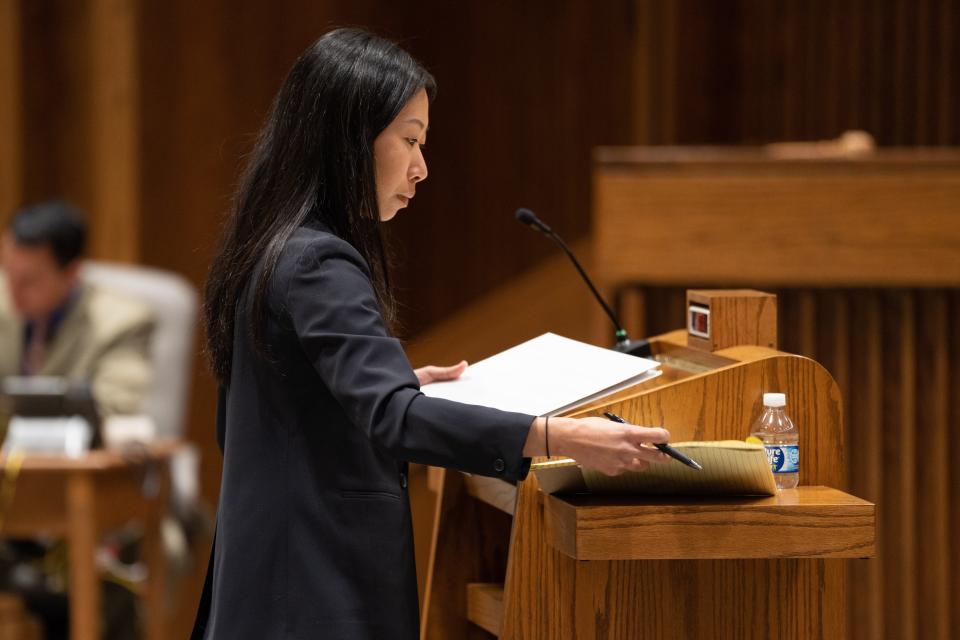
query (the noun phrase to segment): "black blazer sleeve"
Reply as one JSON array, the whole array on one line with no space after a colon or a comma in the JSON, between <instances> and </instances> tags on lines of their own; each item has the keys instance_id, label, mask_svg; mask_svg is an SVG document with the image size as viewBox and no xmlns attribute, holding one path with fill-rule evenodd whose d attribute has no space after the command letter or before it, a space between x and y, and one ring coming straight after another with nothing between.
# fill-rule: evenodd
<instances>
[{"instance_id":1,"label":"black blazer sleeve","mask_svg":"<svg viewBox=\"0 0 960 640\"><path fill-rule=\"evenodd\" d=\"M375 444L397 459L445 467L512 480L523 479L531 461L521 455L533 416L427 397L420 391L418 381L399 341L386 330L363 258L347 243L331 235L324 240L312 243L298 258L285 293L285 309L302 348L320 378L357 428L362 429Z\"/></svg>"}]
</instances>

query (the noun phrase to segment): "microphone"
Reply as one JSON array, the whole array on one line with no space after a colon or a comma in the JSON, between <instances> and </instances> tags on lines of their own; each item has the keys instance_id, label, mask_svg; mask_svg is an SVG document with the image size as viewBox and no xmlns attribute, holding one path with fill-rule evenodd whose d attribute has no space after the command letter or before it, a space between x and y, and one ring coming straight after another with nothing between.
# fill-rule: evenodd
<instances>
[{"instance_id":1,"label":"microphone","mask_svg":"<svg viewBox=\"0 0 960 640\"><path fill-rule=\"evenodd\" d=\"M652 353L648 340L631 340L612 310L597 290L573 253L561 237L557 234L546 224L538 218L534 212L526 208L518 208L514 216L518 221L539 231L554 240L569 258L592 293L611 320L615 328L615 344L612 348L620 352L642 357L650 357Z\"/></svg>"}]
</instances>

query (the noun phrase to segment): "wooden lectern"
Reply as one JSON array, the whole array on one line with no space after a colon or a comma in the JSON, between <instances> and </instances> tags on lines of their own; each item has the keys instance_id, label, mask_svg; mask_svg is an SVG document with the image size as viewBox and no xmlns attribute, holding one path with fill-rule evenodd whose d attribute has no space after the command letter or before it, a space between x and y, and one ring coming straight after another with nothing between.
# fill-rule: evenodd
<instances>
[{"instance_id":1,"label":"wooden lectern","mask_svg":"<svg viewBox=\"0 0 960 640\"><path fill-rule=\"evenodd\" d=\"M786 392L789 413L801 430L801 486L772 497L694 498L542 494L533 472L517 486L499 480L436 470L443 475L423 610L422 639L501 638L515 639L770 638L847 638L844 559L874 556L875 505L842 492L843 457L842 397L832 376L815 361L761 346L735 346L713 352L687 347L687 331L680 330L651 339L654 357L662 363L663 374L567 415L588 416L611 410L633 423L668 427L674 441L743 439L760 412L763 392Z\"/></svg>"}]
</instances>

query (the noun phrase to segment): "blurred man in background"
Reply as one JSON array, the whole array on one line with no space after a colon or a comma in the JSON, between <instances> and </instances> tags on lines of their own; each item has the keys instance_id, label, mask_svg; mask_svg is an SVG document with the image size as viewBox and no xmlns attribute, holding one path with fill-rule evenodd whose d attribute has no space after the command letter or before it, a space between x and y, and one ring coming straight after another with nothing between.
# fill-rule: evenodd
<instances>
[{"instance_id":1,"label":"blurred man in background","mask_svg":"<svg viewBox=\"0 0 960 640\"><path fill-rule=\"evenodd\" d=\"M74 382L89 384L101 415L139 412L151 379L149 347L153 324L150 310L141 303L82 282L80 273L87 232L84 220L75 209L62 202L45 202L24 207L16 213L2 238L0 292L0 376L19 375L63 376Z\"/></svg>"},{"instance_id":2,"label":"blurred man in background","mask_svg":"<svg viewBox=\"0 0 960 640\"><path fill-rule=\"evenodd\" d=\"M151 382L150 344L154 322L151 310L142 303L83 281L80 275L88 228L80 213L64 202L52 201L26 206L15 213L0 242L0 376L52 376L65 378L73 385L88 386L100 416L139 413ZM0 588L20 593L29 609L41 618L47 640L66 637L68 627L67 600L64 590L68 568L64 544L58 540L9 540L0 545ZM138 637L135 599L116 571L108 571L104 584L103 615L104 639L129 640ZM118 567L121 553L127 562L136 557L136 537L108 558L97 558L110 569Z\"/></svg>"}]
</instances>

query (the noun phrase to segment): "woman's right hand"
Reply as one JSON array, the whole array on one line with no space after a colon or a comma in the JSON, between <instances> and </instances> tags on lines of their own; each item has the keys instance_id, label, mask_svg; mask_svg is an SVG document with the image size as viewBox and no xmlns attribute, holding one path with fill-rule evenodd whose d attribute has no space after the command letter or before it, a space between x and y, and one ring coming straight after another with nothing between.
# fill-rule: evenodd
<instances>
[{"instance_id":1,"label":"woman's right hand","mask_svg":"<svg viewBox=\"0 0 960 640\"><path fill-rule=\"evenodd\" d=\"M549 419L549 434L545 434L546 418L538 417L532 423L523 452L524 457L546 456L546 436L549 435L550 456L560 456L572 458L583 466L608 475L616 475L629 471L644 471L652 463L668 462L669 457L650 445L654 443L668 443L671 434L665 429L618 423L604 418L592 417L580 419L553 417Z\"/></svg>"}]
</instances>

